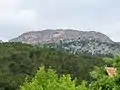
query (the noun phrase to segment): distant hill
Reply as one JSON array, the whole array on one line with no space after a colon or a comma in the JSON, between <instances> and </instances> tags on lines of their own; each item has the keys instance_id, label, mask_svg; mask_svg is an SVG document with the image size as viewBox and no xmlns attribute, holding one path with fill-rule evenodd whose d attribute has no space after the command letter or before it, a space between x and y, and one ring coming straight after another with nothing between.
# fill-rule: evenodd
<instances>
[{"instance_id":1,"label":"distant hill","mask_svg":"<svg viewBox=\"0 0 120 90\"><path fill-rule=\"evenodd\" d=\"M80 53L95 55L100 56L104 56L108 55L106 56L111 56L115 54L120 54L120 44L115 42L110 43L108 42L102 42L98 40L94 39L81 39L80 38L76 39L64 40L62 42L62 40L56 43L52 43L46 44L43 45L51 48L55 48L55 49L63 51L63 50L66 51L70 52L76 54L74 53L78 54L82 54Z\"/></svg>"},{"instance_id":2,"label":"distant hill","mask_svg":"<svg viewBox=\"0 0 120 90\"><path fill-rule=\"evenodd\" d=\"M45 44L49 46L47 47L50 47L63 50L69 51L73 53L86 53L102 55L119 54L120 52L120 44L111 40L109 37L104 34L100 33L101 32L89 31L82 31L69 29L65 30L61 29L56 29L58 30L49 30L37 31L33 31L24 33L16 38L15 38L9 41L12 42L19 42L31 44Z\"/></svg>"},{"instance_id":3,"label":"distant hill","mask_svg":"<svg viewBox=\"0 0 120 90\"><path fill-rule=\"evenodd\" d=\"M60 40L69 39L81 38L82 39L94 39L98 40L102 42L106 42L111 43L113 42L110 38L103 34L99 32L91 31L81 31L69 29L65 30L61 29L56 29L58 30L49 30L37 31L33 31L24 33L20 36L9 41L12 42L20 42L33 44L44 43L52 42L56 42Z\"/></svg>"}]
</instances>

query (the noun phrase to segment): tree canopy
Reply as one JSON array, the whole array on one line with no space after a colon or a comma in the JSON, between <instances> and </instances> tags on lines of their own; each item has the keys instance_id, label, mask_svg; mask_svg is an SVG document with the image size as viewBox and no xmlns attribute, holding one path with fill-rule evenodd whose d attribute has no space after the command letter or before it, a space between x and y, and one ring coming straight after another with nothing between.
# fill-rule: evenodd
<instances>
[{"instance_id":1,"label":"tree canopy","mask_svg":"<svg viewBox=\"0 0 120 90\"><path fill-rule=\"evenodd\" d=\"M108 59L106 60L105 58L105 62L107 62L107 64L114 68L116 68L116 74L113 76L112 77L108 75L107 71L105 67L106 66L99 67L95 67L95 69L90 73L93 79L93 81L92 81L87 85L85 81L84 80L81 84L77 85L76 83L76 80L71 80L73 79L69 76L71 75L64 75L60 77L53 71L54 70L48 69L46 72L43 66L42 68L41 66L40 70L37 71L37 73L34 78L30 81L26 81L23 86L20 87L20 90L119 90L120 88L120 56L118 56L114 59Z\"/></svg>"},{"instance_id":2,"label":"tree canopy","mask_svg":"<svg viewBox=\"0 0 120 90\"><path fill-rule=\"evenodd\" d=\"M92 56L83 54L75 55L77 54L71 54L66 52L60 51L57 50L44 47L30 45L26 44L18 43L1 43L0 46L0 90L17 90L22 83L24 82L25 78L29 78L27 79L31 80L31 78L35 76L36 72L40 66L40 65L44 65L46 69L50 68L51 66L51 69L55 70L59 77L60 76L64 74L70 74L71 78L73 79L77 78L77 84L78 84L83 80L85 80L89 82L92 81L92 77L91 79L89 73L93 69L94 66L103 66L104 64L101 57Z\"/></svg>"},{"instance_id":3,"label":"tree canopy","mask_svg":"<svg viewBox=\"0 0 120 90\"><path fill-rule=\"evenodd\" d=\"M79 89L83 90L87 90L86 86L85 85L87 84L83 83L81 84L83 85L76 86L76 82L75 80L71 80L71 79L70 75L64 75L59 77L52 69L48 69L47 72L44 67L40 67L40 68L37 72L37 73L33 79L29 82L26 81L23 86L20 87L20 90L81 90Z\"/></svg>"},{"instance_id":4,"label":"tree canopy","mask_svg":"<svg viewBox=\"0 0 120 90\"><path fill-rule=\"evenodd\" d=\"M95 67L95 70L91 72L91 76L92 76L94 80L91 82L90 86L90 90L119 90L120 88L120 56L117 56L113 59L108 58L103 60L107 63L108 63L109 66L106 67L112 67L116 69L115 75L111 77L112 76L108 76L110 75L108 74L106 69L105 66L99 67Z\"/></svg>"}]
</instances>

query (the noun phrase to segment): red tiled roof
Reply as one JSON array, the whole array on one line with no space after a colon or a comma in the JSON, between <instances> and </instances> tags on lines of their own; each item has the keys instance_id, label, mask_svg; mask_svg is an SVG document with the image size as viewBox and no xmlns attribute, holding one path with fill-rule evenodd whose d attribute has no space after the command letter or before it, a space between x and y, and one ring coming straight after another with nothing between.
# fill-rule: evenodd
<instances>
[{"instance_id":1,"label":"red tiled roof","mask_svg":"<svg viewBox=\"0 0 120 90\"><path fill-rule=\"evenodd\" d=\"M112 77L116 75L116 69L113 67L106 67L107 72L110 77Z\"/></svg>"}]
</instances>

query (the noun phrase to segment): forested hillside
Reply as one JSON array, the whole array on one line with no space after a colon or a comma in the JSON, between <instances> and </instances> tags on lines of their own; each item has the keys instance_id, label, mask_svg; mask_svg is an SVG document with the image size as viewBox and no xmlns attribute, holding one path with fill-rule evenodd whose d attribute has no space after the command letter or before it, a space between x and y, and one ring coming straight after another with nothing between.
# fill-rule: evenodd
<instances>
[{"instance_id":1,"label":"forested hillside","mask_svg":"<svg viewBox=\"0 0 120 90\"><path fill-rule=\"evenodd\" d=\"M73 78L77 77L78 81L77 81L78 83L84 80L88 81L88 82L92 80L89 75L89 73L93 68L95 66L103 66L104 64L102 60L102 58L93 56L85 55L83 54L79 55L71 54L66 52L58 51L57 50L43 47L28 45L29 44L15 43L0 43L0 90L17 90L21 84L25 81L25 78L27 78L31 79L35 74L37 70L40 65L44 65L47 68L51 67L53 69L57 71L57 73L59 76L63 74L70 74L72 78Z\"/></svg>"},{"instance_id":2,"label":"forested hillside","mask_svg":"<svg viewBox=\"0 0 120 90\"><path fill-rule=\"evenodd\" d=\"M93 71L91 73L90 71L90 76L94 79L89 83L88 83L85 81L83 81L79 84L76 83L76 80L71 79L71 77L72 76L68 75L63 74L60 78L56 73L56 72L51 69L44 70L46 69L43 66L38 69L40 70L37 70L37 72L35 76L35 77L31 78L33 79L29 81L27 79L25 82L21 87L20 85L20 90L120 90L120 56L116 56L116 57L112 59L108 58L104 59L104 60L108 65L109 63L109 67L101 66L103 67L95 67Z\"/></svg>"}]
</instances>

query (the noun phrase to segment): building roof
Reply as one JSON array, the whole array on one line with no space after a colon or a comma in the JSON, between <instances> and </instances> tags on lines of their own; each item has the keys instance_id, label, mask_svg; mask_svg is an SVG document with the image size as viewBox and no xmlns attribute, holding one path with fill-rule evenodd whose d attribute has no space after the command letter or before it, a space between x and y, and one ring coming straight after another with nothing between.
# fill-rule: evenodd
<instances>
[{"instance_id":1,"label":"building roof","mask_svg":"<svg viewBox=\"0 0 120 90\"><path fill-rule=\"evenodd\" d=\"M106 67L107 72L110 77L112 77L116 75L116 69L113 67Z\"/></svg>"}]
</instances>

